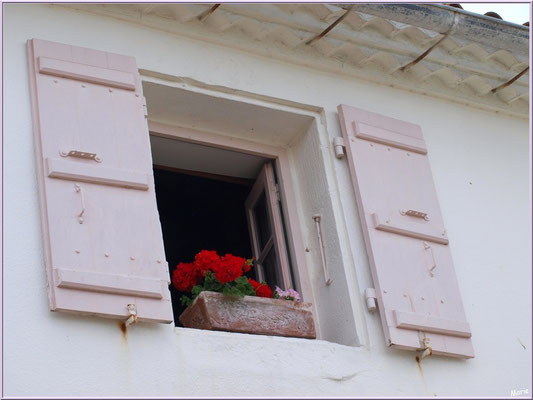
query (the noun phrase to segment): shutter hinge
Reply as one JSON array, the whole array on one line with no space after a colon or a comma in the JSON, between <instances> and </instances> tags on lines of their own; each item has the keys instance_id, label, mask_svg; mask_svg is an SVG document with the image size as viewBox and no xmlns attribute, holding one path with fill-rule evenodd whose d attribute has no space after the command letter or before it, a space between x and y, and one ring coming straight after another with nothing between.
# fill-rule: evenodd
<instances>
[{"instance_id":1,"label":"shutter hinge","mask_svg":"<svg viewBox=\"0 0 533 400\"><path fill-rule=\"evenodd\" d=\"M128 326L137 322L137 309L135 304L127 304L128 314L129 312L129 317L125 322L125 327L129 327Z\"/></svg>"},{"instance_id":2,"label":"shutter hinge","mask_svg":"<svg viewBox=\"0 0 533 400\"><path fill-rule=\"evenodd\" d=\"M432 355L433 353L432 349L430 345L430 338L424 337L422 340L422 346L424 350L423 351L421 355L420 359L423 359L427 357Z\"/></svg>"},{"instance_id":3,"label":"shutter hinge","mask_svg":"<svg viewBox=\"0 0 533 400\"><path fill-rule=\"evenodd\" d=\"M148 114L147 107L146 97L143 96L142 98L143 110L145 118L147 118Z\"/></svg>"},{"instance_id":4,"label":"shutter hinge","mask_svg":"<svg viewBox=\"0 0 533 400\"><path fill-rule=\"evenodd\" d=\"M376 303L376 292L374 288L368 288L366 289L365 290L365 296L367 307L370 312L374 312L375 311L377 306Z\"/></svg>"},{"instance_id":5,"label":"shutter hinge","mask_svg":"<svg viewBox=\"0 0 533 400\"><path fill-rule=\"evenodd\" d=\"M345 143L343 137L335 137L333 140L333 144L335 152L336 158L340 159L344 158L344 153Z\"/></svg>"}]
</instances>

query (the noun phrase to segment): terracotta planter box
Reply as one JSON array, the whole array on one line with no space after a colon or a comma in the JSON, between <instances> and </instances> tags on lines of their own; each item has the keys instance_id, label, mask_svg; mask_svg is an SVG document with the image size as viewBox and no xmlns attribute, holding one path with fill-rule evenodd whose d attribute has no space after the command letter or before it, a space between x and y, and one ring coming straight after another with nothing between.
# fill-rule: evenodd
<instances>
[{"instance_id":1,"label":"terracotta planter box","mask_svg":"<svg viewBox=\"0 0 533 400\"><path fill-rule=\"evenodd\" d=\"M249 296L243 298L226 296L221 293L203 291L194 301L179 317L180 322L186 327L199 329L216 330L245 333L306 338L316 339L314 323L311 308L311 303L303 303L284 300Z\"/></svg>"}]
</instances>

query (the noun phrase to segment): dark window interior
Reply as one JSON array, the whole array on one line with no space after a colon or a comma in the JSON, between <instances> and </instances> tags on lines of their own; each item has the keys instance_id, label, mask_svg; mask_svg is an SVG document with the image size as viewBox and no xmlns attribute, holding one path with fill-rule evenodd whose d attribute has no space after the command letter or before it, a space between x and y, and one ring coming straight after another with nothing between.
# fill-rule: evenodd
<instances>
[{"instance_id":1,"label":"dark window interior","mask_svg":"<svg viewBox=\"0 0 533 400\"><path fill-rule=\"evenodd\" d=\"M216 250L220 256L228 253L250 259L252 255L244 204L253 184L253 180L242 179L205 174L198 176L154 166L155 189L163 236L166 258L168 262L171 276L179 262L192 262L196 254L202 250ZM170 289L176 326L182 326L177 318L185 308L179 301L181 294L171 284Z\"/></svg>"}]
</instances>

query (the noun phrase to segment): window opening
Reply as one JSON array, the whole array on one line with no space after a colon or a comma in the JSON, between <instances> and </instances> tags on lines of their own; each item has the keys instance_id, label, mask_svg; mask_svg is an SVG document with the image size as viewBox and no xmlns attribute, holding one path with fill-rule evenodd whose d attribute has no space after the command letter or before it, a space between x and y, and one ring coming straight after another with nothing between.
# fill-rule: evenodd
<instances>
[{"instance_id":1,"label":"window opening","mask_svg":"<svg viewBox=\"0 0 533 400\"><path fill-rule=\"evenodd\" d=\"M273 289L276 285L287 288L291 286L292 278L287 262L284 271L281 266L281 257L288 261L287 249L282 225L277 221L277 230L273 225L271 211L273 193L265 189L264 170L268 169L273 177L274 166L267 158L245 155L254 158L253 163L242 162L242 172L238 167L239 161L236 157L233 161L230 153L243 154L159 137L151 137L154 163L154 174L156 197L162 230L166 258L169 263L170 276L179 262L191 262L200 250L214 250L221 255L228 253L246 258L256 257L255 267L245 275L259 281L266 281ZM185 308L179 300L182 294L174 286L170 285L171 296L175 325L182 326L178 318ZM180 158L180 151L190 154L197 152L193 162L187 161L185 156ZM251 210L245 207L254 191L255 197ZM212 171L231 171L237 176L217 174ZM255 252L251 241L255 236L260 253ZM208 153L202 154L204 150L210 153L203 164L200 160ZM232 165L216 165L217 159ZM275 203L279 211L279 201ZM169 151L175 153L170 157ZM251 233L254 228L256 235Z\"/></svg>"},{"instance_id":2,"label":"window opening","mask_svg":"<svg viewBox=\"0 0 533 400\"><path fill-rule=\"evenodd\" d=\"M247 223L243 205L251 186L244 181L240 183L230 180L217 179L203 175L185 173L154 166L154 174L157 202L162 229L166 258L169 264L170 274L175 269L179 262L191 262L196 254L202 249L215 250L221 255L229 253L247 258L251 258L252 254L249 238ZM177 326L181 326L178 317L185 308L179 301L181 294L171 284L170 289L175 322Z\"/></svg>"}]
</instances>

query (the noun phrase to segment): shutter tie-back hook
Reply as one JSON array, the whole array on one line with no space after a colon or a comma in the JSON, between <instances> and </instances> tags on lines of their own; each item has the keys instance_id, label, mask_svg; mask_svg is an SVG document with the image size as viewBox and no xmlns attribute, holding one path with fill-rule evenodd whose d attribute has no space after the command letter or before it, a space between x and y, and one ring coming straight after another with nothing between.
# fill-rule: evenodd
<instances>
[{"instance_id":1,"label":"shutter tie-back hook","mask_svg":"<svg viewBox=\"0 0 533 400\"><path fill-rule=\"evenodd\" d=\"M434 277L434 271L437 266L435 258L432 247L426 242L424 240L423 244L424 248L427 252L428 249L431 255L431 261L432 261L431 265L428 269L429 275L432 277Z\"/></svg>"},{"instance_id":2,"label":"shutter tie-back hook","mask_svg":"<svg viewBox=\"0 0 533 400\"><path fill-rule=\"evenodd\" d=\"M426 337L425 336L422 340L424 348L420 358L421 360L427 357L432 355L432 349L430 345L429 344L430 339Z\"/></svg>"},{"instance_id":3,"label":"shutter tie-back hook","mask_svg":"<svg viewBox=\"0 0 533 400\"><path fill-rule=\"evenodd\" d=\"M129 318L127 319L125 323L125 327L127 327L137 322L137 312L136 305L134 304L128 304L127 306L129 314L130 314Z\"/></svg>"},{"instance_id":4,"label":"shutter tie-back hook","mask_svg":"<svg viewBox=\"0 0 533 400\"><path fill-rule=\"evenodd\" d=\"M79 215L78 214L78 219L80 224L83 224L84 220L83 217L85 210L85 205L84 196L80 185L76 183L75 186L75 188L76 192L80 193L81 199L81 203L82 209Z\"/></svg>"}]
</instances>

